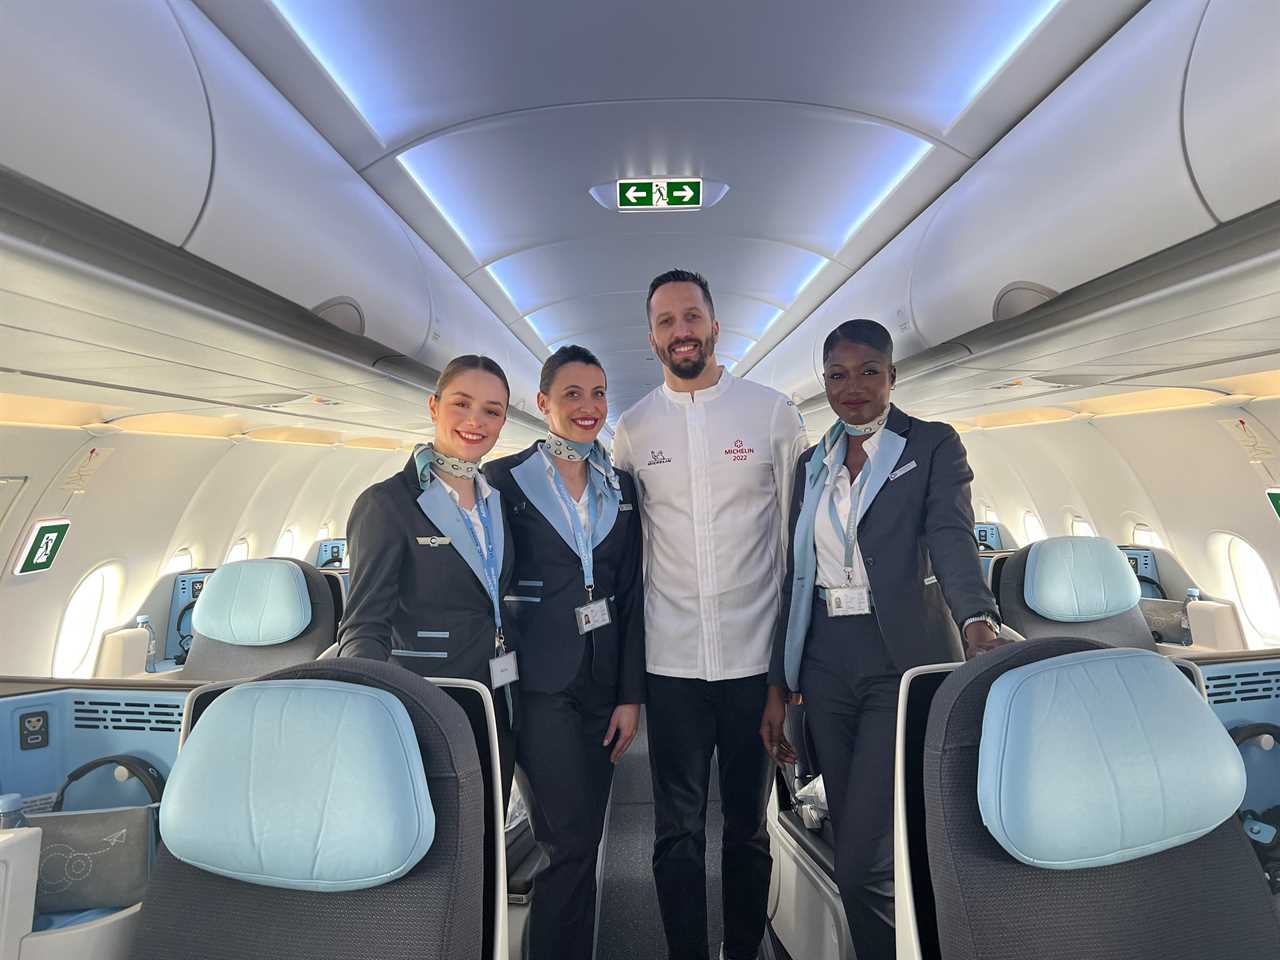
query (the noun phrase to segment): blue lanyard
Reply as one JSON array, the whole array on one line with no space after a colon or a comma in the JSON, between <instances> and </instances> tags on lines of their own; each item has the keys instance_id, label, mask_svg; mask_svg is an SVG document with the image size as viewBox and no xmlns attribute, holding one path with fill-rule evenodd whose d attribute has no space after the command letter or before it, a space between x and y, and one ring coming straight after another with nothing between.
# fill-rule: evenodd
<instances>
[{"instance_id":1,"label":"blue lanyard","mask_svg":"<svg viewBox=\"0 0 1280 960\"><path fill-rule=\"evenodd\" d=\"M844 563L847 583L853 583L854 555L857 543L857 531L862 498L864 493L870 464L869 460L862 467L856 480L851 484L849 508L847 523L842 527L839 519L835 501L835 488L833 483L829 497L829 512L832 524L837 534L843 539L845 547Z\"/></svg>"},{"instance_id":2,"label":"blue lanyard","mask_svg":"<svg viewBox=\"0 0 1280 960\"><path fill-rule=\"evenodd\" d=\"M487 591L490 597L497 631L496 640L497 647L501 650L505 649L502 627L500 596L500 577L494 545L495 541L488 506L477 487L476 494L476 509L479 515L486 543L482 545L477 537L474 527L467 513L459 504L455 503L463 522L479 555L482 559Z\"/></svg>"},{"instance_id":3,"label":"blue lanyard","mask_svg":"<svg viewBox=\"0 0 1280 960\"><path fill-rule=\"evenodd\" d=\"M597 523L596 505L591 486L589 473L584 494L587 498L588 522L589 529L584 532L576 506L570 495L558 469L552 464L551 470L555 487L569 520L577 547L577 551L582 566L588 601L593 598L594 580L593 566L594 562L591 538Z\"/></svg>"}]
</instances>

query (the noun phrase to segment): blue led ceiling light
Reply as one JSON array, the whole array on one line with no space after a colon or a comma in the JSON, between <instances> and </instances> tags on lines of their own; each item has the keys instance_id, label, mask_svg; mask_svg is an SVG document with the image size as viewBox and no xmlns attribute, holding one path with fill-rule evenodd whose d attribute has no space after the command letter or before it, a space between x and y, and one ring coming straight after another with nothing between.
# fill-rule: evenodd
<instances>
[{"instance_id":1,"label":"blue led ceiling light","mask_svg":"<svg viewBox=\"0 0 1280 960\"><path fill-rule=\"evenodd\" d=\"M952 122L952 125L986 89L1050 15L1060 4L1062 0L1048 0L1032 6L1030 15L1020 29L1011 35L1007 43L984 72L976 76L967 93L967 97L960 111Z\"/></svg>"},{"instance_id":2,"label":"blue led ceiling light","mask_svg":"<svg viewBox=\"0 0 1280 960\"><path fill-rule=\"evenodd\" d=\"M296 0L271 0L272 5L310 55L326 74L360 119L363 124L379 143L385 145L380 133L373 126L366 108L362 105L353 83L337 66L333 57L326 54L327 44L322 40L321 29L328 25L345 32L345 28L322 16L318 18L318 22L308 25L303 8L307 5Z\"/></svg>"}]
</instances>

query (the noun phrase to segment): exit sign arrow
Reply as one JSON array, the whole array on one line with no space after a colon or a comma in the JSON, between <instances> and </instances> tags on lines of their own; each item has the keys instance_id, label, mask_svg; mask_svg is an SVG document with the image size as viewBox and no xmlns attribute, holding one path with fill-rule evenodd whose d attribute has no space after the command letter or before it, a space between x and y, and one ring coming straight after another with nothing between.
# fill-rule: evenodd
<instances>
[{"instance_id":1,"label":"exit sign arrow","mask_svg":"<svg viewBox=\"0 0 1280 960\"><path fill-rule=\"evenodd\" d=\"M701 208L702 180L697 178L673 179L669 177L617 180L617 208L621 211L651 211L665 209L697 209Z\"/></svg>"}]
</instances>

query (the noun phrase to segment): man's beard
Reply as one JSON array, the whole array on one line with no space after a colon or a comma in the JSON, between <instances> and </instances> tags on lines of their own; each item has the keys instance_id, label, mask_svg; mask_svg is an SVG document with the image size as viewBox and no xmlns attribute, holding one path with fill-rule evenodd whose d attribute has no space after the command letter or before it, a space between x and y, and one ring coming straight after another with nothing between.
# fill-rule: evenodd
<instances>
[{"instance_id":1,"label":"man's beard","mask_svg":"<svg viewBox=\"0 0 1280 960\"><path fill-rule=\"evenodd\" d=\"M690 341L686 339L674 342L663 351L663 361L667 368L676 376L681 379L690 380L696 379L705 371L709 356L714 353L715 338L711 337L708 341L698 341L698 350L690 355L675 357L672 352L673 347Z\"/></svg>"}]
</instances>

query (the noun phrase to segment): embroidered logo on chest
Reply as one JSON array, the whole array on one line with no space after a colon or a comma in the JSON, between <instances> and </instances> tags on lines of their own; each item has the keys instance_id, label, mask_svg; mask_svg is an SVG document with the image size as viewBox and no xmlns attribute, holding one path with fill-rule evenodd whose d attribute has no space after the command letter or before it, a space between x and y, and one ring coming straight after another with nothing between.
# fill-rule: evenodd
<instances>
[{"instance_id":1,"label":"embroidered logo on chest","mask_svg":"<svg viewBox=\"0 0 1280 960\"><path fill-rule=\"evenodd\" d=\"M651 450L649 459L646 466L654 466L673 463L671 459L665 456L662 450Z\"/></svg>"},{"instance_id":2,"label":"embroidered logo on chest","mask_svg":"<svg viewBox=\"0 0 1280 960\"><path fill-rule=\"evenodd\" d=\"M756 453L754 448L745 444L743 440L740 438L734 442L733 447L724 449L724 455L732 462L745 462Z\"/></svg>"}]
</instances>

